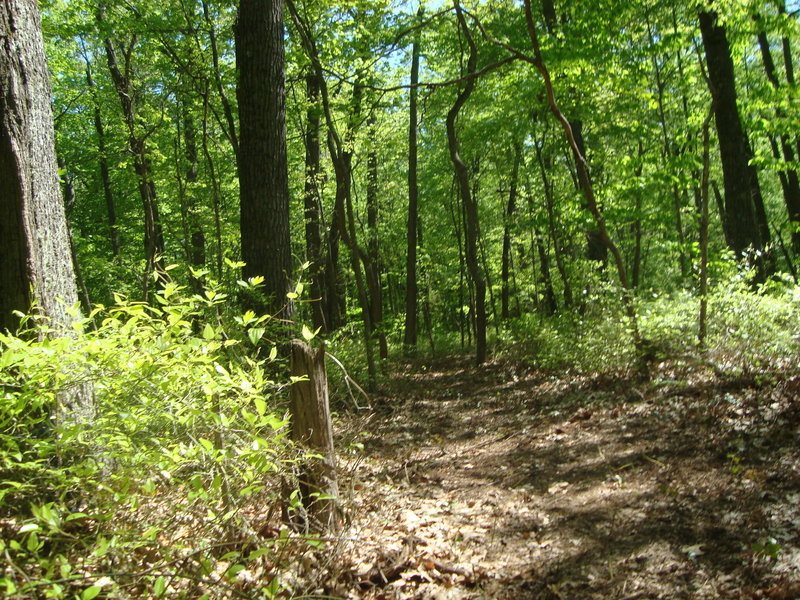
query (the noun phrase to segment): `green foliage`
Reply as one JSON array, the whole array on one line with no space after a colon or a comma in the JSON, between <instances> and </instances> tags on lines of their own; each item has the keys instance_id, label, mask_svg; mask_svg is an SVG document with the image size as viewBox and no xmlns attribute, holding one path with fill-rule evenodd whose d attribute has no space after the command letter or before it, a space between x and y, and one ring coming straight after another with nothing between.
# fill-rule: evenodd
<instances>
[{"instance_id":1,"label":"green foliage","mask_svg":"<svg viewBox=\"0 0 800 600\"><path fill-rule=\"evenodd\" d=\"M709 324L706 357L721 371L733 374L762 369L793 367L800 348L800 315L797 311L800 288L785 282L774 281L754 292L744 277L726 281L715 288L709 296ZM513 322L499 340L504 352L524 356L533 363L547 369L573 368L582 371L625 369L634 366L637 356L627 329L621 306L608 300L614 296L613 290L599 288L585 299L582 315L568 313L550 318L528 315ZM637 300L640 327L649 361L659 362L669 359L699 356L697 343L699 299L689 291L677 291L670 294L649 294Z\"/></svg>"},{"instance_id":2,"label":"green foliage","mask_svg":"<svg viewBox=\"0 0 800 600\"><path fill-rule=\"evenodd\" d=\"M291 458L287 422L277 411L276 396L283 386L271 378L275 359L252 360L252 340L265 321L248 313L229 327L217 316L228 298L216 289L187 298L180 287L170 284L158 296L158 308L118 297L116 305L96 308L73 337L45 337L46 323L27 316L18 335L0 335L0 550L7 566L0 574L0 589L10 598L164 597L221 597L235 588L239 597L273 597L280 590L275 556L289 546L285 530L278 545L264 534L278 507L281 479L286 477ZM59 403L75 386L90 384L94 390L96 415L89 423L74 422ZM239 574L259 570L258 585Z\"/></svg>"}]
</instances>

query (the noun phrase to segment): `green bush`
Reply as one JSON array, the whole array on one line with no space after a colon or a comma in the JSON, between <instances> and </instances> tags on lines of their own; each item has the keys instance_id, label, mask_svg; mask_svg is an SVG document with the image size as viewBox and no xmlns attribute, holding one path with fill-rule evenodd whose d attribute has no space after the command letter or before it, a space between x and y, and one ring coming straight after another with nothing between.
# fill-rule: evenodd
<instances>
[{"instance_id":1,"label":"green bush","mask_svg":"<svg viewBox=\"0 0 800 600\"><path fill-rule=\"evenodd\" d=\"M77 325L73 336L49 336L43 320L26 316L18 335L0 335L0 565L0 592L11 598L40 598L221 597L231 595L271 599L279 590L279 558L289 546L285 531L269 526L280 507L280 482L286 480L293 459L286 420L279 414L275 398L284 386L273 378L276 350L263 360L254 360L254 344L264 346L265 319L248 312L226 327L218 316L227 296L211 288L202 296L184 297L182 289L171 284L158 295L159 307L117 299L115 306L97 308ZM79 421L59 411L61 401L78 391L93 393L93 417ZM242 576L256 571L259 577Z\"/></svg>"},{"instance_id":2,"label":"green bush","mask_svg":"<svg viewBox=\"0 0 800 600\"><path fill-rule=\"evenodd\" d=\"M754 292L744 280L735 280L716 287L709 295L707 352L705 356L725 372L790 366L795 364L800 344L800 287L776 280ZM531 313L511 322L500 335L500 351L519 356L541 368L589 371L625 369L635 366L636 355L628 322L618 300L619 290L598 288L596 295L585 298L582 312L566 312L548 319ZM655 361L698 355L699 298L689 291L677 291L670 294L648 294L637 299L637 315L640 333Z\"/></svg>"}]
</instances>

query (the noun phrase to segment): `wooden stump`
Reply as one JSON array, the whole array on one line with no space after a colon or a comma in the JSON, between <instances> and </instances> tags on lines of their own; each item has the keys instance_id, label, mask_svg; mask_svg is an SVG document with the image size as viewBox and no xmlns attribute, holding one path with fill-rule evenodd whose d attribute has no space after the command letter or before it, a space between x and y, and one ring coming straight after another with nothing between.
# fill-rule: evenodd
<instances>
[{"instance_id":1,"label":"wooden stump","mask_svg":"<svg viewBox=\"0 0 800 600\"><path fill-rule=\"evenodd\" d=\"M336 529L338 525L338 488L332 428L330 414L324 346L313 350L305 341L293 340L291 347L291 377L302 378L291 385L292 440L322 458L308 458L300 476L300 490L303 504L308 514L308 525L314 528L327 529Z\"/></svg>"}]
</instances>

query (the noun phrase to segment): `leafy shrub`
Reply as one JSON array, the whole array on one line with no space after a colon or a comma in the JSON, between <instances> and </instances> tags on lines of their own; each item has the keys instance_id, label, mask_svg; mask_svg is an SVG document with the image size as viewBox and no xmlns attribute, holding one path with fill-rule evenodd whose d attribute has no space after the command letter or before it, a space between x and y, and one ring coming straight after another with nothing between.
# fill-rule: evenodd
<instances>
[{"instance_id":1,"label":"leafy shrub","mask_svg":"<svg viewBox=\"0 0 800 600\"><path fill-rule=\"evenodd\" d=\"M754 293L745 280L730 280L712 291L709 297L707 355L722 371L738 371L778 366L793 365L800 348L800 287L776 280ZM631 334L620 303L614 300L620 292L612 290L598 290L597 295L586 298L583 311L579 313L563 313L547 319L531 313L511 322L499 339L501 351L524 357L530 362L543 368L554 369L572 368L587 371L630 368L636 359ZM652 358L663 360L697 353L699 298L689 291L677 291L671 294L652 294L637 299L637 317L641 335L653 352Z\"/></svg>"},{"instance_id":2,"label":"leafy shrub","mask_svg":"<svg viewBox=\"0 0 800 600\"><path fill-rule=\"evenodd\" d=\"M18 335L0 335L0 557L0 588L9 598L180 597L273 597L280 591L278 572L294 543L286 530L272 525L282 504L279 497L293 459L286 420L278 414L276 398L284 386L273 379L276 351L263 361L253 360L253 344L262 344L266 320L248 312L226 327L218 316L227 296L211 288L201 296L184 297L181 288L171 284L158 294L158 308L118 298L114 307L98 307L78 325L74 336L48 336L44 321L27 316ZM95 416L81 422L59 413L59 400L82 386L93 391Z\"/></svg>"}]
</instances>

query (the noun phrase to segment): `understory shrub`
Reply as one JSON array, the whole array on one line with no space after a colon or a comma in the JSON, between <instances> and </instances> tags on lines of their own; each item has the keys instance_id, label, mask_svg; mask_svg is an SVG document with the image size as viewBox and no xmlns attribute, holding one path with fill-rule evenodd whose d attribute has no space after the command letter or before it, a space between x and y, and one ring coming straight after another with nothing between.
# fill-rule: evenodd
<instances>
[{"instance_id":1,"label":"understory shrub","mask_svg":"<svg viewBox=\"0 0 800 600\"><path fill-rule=\"evenodd\" d=\"M78 322L73 336L48 335L46 321L27 315L17 335L0 335L0 572L0 593L10 598L210 598L223 597L274 598L282 588L280 572L294 548L310 542L274 525L287 505L282 499L295 456L287 439L289 428L276 400L285 385L276 375L277 351L264 341L267 320L248 312L226 325L220 315L227 296L214 288L190 297L172 283L159 293L157 307L118 298L115 306L99 307ZM93 416L79 423L58 412L59 401L80 389L93 394ZM256 361L254 345L267 348L264 358Z\"/></svg>"},{"instance_id":2,"label":"understory shrub","mask_svg":"<svg viewBox=\"0 0 800 600\"><path fill-rule=\"evenodd\" d=\"M745 281L732 281L715 287L709 295L707 349L704 356L722 370L739 372L756 369L784 367L794 365L800 348L800 287L782 281L774 281L754 291ZM634 366L636 355L629 326L620 302L612 300L619 291L605 290L606 298L601 302L587 298L583 311L565 313L547 318L532 314L512 321L498 339L500 351L520 357L542 368L588 371L626 369ZM656 361L698 354L698 336L699 300L695 293L683 290L664 295L650 294L637 298L637 315L640 333L651 354L648 358Z\"/></svg>"}]
</instances>

